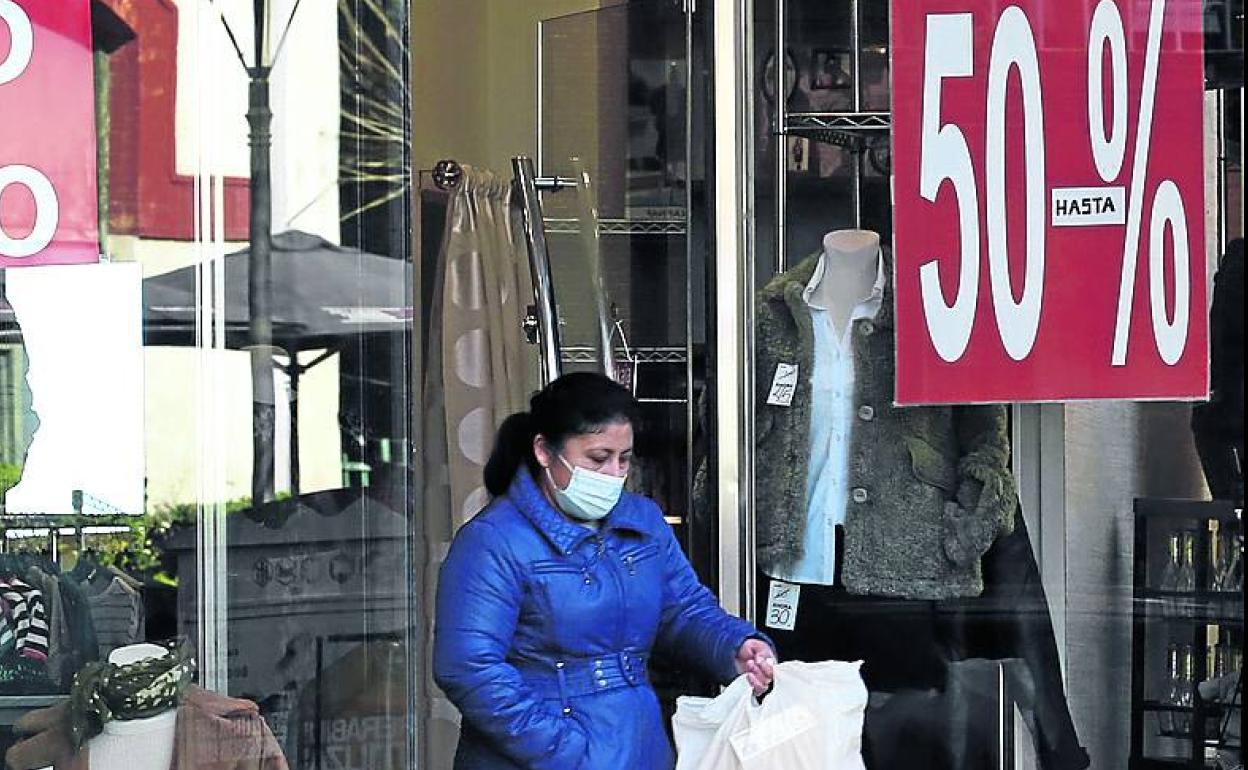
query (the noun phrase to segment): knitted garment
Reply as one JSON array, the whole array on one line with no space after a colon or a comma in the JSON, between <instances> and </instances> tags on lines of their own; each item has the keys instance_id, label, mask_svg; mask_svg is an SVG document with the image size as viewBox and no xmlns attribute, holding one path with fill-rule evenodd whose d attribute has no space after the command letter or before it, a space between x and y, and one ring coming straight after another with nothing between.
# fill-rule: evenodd
<instances>
[{"instance_id":1,"label":"knitted garment","mask_svg":"<svg viewBox=\"0 0 1248 770\"><path fill-rule=\"evenodd\" d=\"M170 654L121 666L105 662L88 663L75 677L69 701L69 730L72 748L77 749L102 731L104 724L114 720L132 720L150 718L176 707L180 702L195 672L195 664L187 647L179 646L170 648Z\"/></svg>"}]
</instances>

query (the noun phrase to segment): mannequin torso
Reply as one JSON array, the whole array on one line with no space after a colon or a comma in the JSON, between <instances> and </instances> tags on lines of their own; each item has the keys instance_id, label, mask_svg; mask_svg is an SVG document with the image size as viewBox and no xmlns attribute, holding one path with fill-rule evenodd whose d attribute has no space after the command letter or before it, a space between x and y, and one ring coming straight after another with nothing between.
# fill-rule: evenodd
<instances>
[{"instance_id":1,"label":"mannequin torso","mask_svg":"<svg viewBox=\"0 0 1248 770\"><path fill-rule=\"evenodd\" d=\"M177 709L172 709L151 718L125 721L110 721L103 726L103 732L88 743L89 770L169 770L173 763L177 718ZM137 644L119 648L110 654L108 662L118 665L127 665L151 658L169 654L163 647L147 644Z\"/></svg>"},{"instance_id":2,"label":"mannequin torso","mask_svg":"<svg viewBox=\"0 0 1248 770\"><path fill-rule=\"evenodd\" d=\"M843 330L853 309L870 295L879 275L880 263L880 239L877 233L864 230L839 230L828 233L823 240L823 250L819 266L807 287L807 300L811 306L827 310L837 330Z\"/></svg>"}]
</instances>

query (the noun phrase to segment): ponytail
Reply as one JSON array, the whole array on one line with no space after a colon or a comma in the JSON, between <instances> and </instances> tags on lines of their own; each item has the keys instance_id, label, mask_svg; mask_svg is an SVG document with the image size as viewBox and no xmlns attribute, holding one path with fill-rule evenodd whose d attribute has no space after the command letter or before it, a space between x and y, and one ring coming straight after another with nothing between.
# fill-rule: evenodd
<instances>
[{"instance_id":1,"label":"ponytail","mask_svg":"<svg viewBox=\"0 0 1248 770\"><path fill-rule=\"evenodd\" d=\"M507 417L498 429L494 446L483 472L483 478L485 486L490 495L495 497L505 494L515 475L522 465L527 465L531 473L537 474L537 463L532 450L532 445L536 432L531 412L520 412Z\"/></svg>"},{"instance_id":2,"label":"ponytail","mask_svg":"<svg viewBox=\"0 0 1248 770\"><path fill-rule=\"evenodd\" d=\"M505 419L498 429L494 447L482 474L486 489L493 498L505 494L517 472L524 466L536 479L541 469L533 452L534 437L541 434L554 452L561 452L565 440L573 436L599 432L610 424L627 423L637 427L641 421L639 405L627 389L603 375L585 372L566 374L554 380L530 399L530 411L513 414Z\"/></svg>"}]
</instances>

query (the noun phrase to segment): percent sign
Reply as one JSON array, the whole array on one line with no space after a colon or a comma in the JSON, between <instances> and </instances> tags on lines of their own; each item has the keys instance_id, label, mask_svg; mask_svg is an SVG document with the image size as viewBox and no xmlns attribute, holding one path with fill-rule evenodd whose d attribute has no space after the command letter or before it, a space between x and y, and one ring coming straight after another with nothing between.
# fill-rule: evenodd
<instances>
[{"instance_id":1,"label":"percent sign","mask_svg":"<svg viewBox=\"0 0 1248 770\"><path fill-rule=\"evenodd\" d=\"M1149 275L1151 319L1158 352L1166 365L1176 365L1185 350L1190 316L1190 255L1184 201L1175 181L1165 178L1154 193L1149 228ZM1095 163L1102 181L1109 182L1118 178L1126 153L1127 84L1126 37L1122 18L1114 0L1100 0L1091 23L1088 52L1088 87L1089 129ZM1153 0L1151 6L1135 147L1132 158L1131 185L1111 363L1115 366L1125 366L1129 336L1143 214L1144 196L1160 60L1160 48L1166 0ZM1168 228L1172 238L1175 282L1174 320L1167 318L1164 276L1165 236ZM1105 46L1109 47L1114 98L1112 124L1106 134L1103 93Z\"/></svg>"}]
</instances>

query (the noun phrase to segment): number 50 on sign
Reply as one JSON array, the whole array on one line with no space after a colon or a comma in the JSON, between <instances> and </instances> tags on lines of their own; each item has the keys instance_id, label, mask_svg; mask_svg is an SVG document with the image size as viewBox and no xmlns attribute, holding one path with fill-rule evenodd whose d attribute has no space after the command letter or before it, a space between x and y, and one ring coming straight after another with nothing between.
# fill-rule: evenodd
<instances>
[{"instance_id":1,"label":"number 50 on sign","mask_svg":"<svg viewBox=\"0 0 1248 770\"><path fill-rule=\"evenodd\" d=\"M1012 3L983 0L917 0L893 3L893 132L897 338L897 398L900 403L950 403L1098 398L1201 398L1207 394L1208 369L1204 223L1203 72L1200 4L1183 0L1028 0Z\"/></svg>"}]
</instances>

